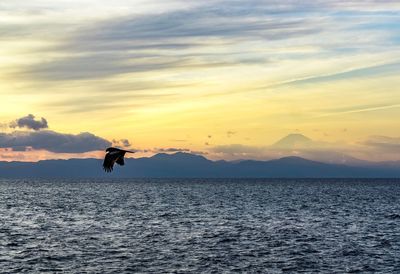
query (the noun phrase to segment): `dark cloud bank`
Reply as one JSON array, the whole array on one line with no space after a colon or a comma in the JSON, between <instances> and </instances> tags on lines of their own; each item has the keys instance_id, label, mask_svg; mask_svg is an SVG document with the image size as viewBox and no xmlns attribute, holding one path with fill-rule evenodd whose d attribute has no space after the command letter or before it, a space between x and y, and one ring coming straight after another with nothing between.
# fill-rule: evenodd
<instances>
[{"instance_id":1,"label":"dark cloud bank","mask_svg":"<svg viewBox=\"0 0 400 274\"><path fill-rule=\"evenodd\" d=\"M111 142L88 132L84 132L79 134L65 134L56 132L49 130L45 130L43 131L32 131L34 132L17 131L10 133L0 133L0 147L7 148L11 148L17 151L25 150L29 148L40 150L41 149L56 153L82 153L91 151L102 150L107 147L111 146Z\"/></svg>"}]
</instances>

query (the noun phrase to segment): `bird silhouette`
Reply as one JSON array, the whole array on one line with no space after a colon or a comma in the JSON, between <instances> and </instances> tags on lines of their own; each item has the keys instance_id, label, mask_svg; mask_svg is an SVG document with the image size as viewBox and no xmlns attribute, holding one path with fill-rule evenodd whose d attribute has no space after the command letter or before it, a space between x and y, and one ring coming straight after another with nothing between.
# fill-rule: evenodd
<instances>
[{"instance_id":1,"label":"bird silhouette","mask_svg":"<svg viewBox=\"0 0 400 274\"><path fill-rule=\"evenodd\" d=\"M114 164L116 163L122 166L125 164L124 161L124 157L126 153L135 153L132 151L124 150L112 147L110 147L106 149L106 153L103 164L103 169L107 172L111 172L113 169Z\"/></svg>"}]
</instances>

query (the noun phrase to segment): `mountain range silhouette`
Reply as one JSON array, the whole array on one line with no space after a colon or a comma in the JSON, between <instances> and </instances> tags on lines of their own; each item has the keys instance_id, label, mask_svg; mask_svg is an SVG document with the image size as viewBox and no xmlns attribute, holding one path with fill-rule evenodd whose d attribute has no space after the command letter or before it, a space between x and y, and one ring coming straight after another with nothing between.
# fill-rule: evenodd
<instances>
[{"instance_id":1,"label":"mountain range silhouette","mask_svg":"<svg viewBox=\"0 0 400 274\"><path fill-rule=\"evenodd\" d=\"M400 178L400 166L381 163L371 164L364 166L354 166L317 162L298 157L286 157L279 159L267 161L244 160L240 161L211 161L202 156L188 153L179 152L174 154L160 153L148 158L128 158L124 167L116 167L113 173L105 174L102 169L102 160L98 159L47 160L36 162L0 162L0 178Z\"/></svg>"}]
</instances>

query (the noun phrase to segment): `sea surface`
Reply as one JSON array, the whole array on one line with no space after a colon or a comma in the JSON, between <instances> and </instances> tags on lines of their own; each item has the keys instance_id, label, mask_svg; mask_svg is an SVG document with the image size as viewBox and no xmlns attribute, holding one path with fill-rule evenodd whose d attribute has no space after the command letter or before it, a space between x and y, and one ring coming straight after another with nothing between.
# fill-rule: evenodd
<instances>
[{"instance_id":1,"label":"sea surface","mask_svg":"<svg viewBox=\"0 0 400 274\"><path fill-rule=\"evenodd\" d=\"M211 273L231 272L264 273L400 273L400 180L207 180L193 179L143 180L0 180L0 273Z\"/></svg>"}]
</instances>

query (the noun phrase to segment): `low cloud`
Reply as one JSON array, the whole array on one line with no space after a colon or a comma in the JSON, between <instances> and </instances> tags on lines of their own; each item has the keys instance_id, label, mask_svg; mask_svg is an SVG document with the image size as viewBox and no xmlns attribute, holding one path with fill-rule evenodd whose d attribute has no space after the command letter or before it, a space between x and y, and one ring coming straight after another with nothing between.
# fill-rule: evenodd
<instances>
[{"instance_id":1,"label":"low cloud","mask_svg":"<svg viewBox=\"0 0 400 274\"><path fill-rule=\"evenodd\" d=\"M168 148L162 148L146 149L141 151L141 152L160 153L174 153L181 152L194 154L201 155L206 155L209 153L202 151L197 151L186 148L177 148L172 147Z\"/></svg>"},{"instance_id":2,"label":"low cloud","mask_svg":"<svg viewBox=\"0 0 400 274\"><path fill-rule=\"evenodd\" d=\"M24 128L31 129L37 131L39 130L48 128L48 123L46 119L42 117L40 120L35 120L35 116L32 114L28 114L27 116L19 118L14 121L10 123L10 127L13 128Z\"/></svg>"},{"instance_id":3,"label":"low cloud","mask_svg":"<svg viewBox=\"0 0 400 274\"><path fill-rule=\"evenodd\" d=\"M340 143L330 143L318 141L315 141L301 134L290 134L271 145L259 146L255 146L240 144L221 145L212 147L209 150L214 159L240 160L245 159L264 160L275 159L290 156L297 156L312 160L335 163L358 163L361 161L352 156L355 152L346 144Z\"/></svg>"},{"instance_id":4,"label":"low cloud","mask_svg":"<svg viewBox=\"0 0 400 274\"><path fill-rule=\"evenodd\" d=\"M227 131L226 133L228 138L229 138L237 133L233 131Z\"/></svg>"},{"instance_id":5,"label":"low cloud","mask_svg":"<svg viewBox=\"0 0 400 274\"><path fill-rule=\"evenodd\" d=\"M214 146L211 150L212 152L223 156L224 157L228 156L230 158L241 158L245 157L258 155L260 156L265 149L264 147L260 147L250 146L239 144L232 144L228 145L224 145Z\"/></svg>"},{"instance_id":6,"label":"low cloud","mask_svg":"<svg viewBox=\"0 0 400 274\"><path fill-rule=\"evenodd\" d=\"M130 147L131 145L129 141L130 140L125 139L121 139L120 142L125 147Z\"/></svg>"},{"instance_id":7,"label":"low cloud","mask_svg":"<svg viewBox=\"0 0 400 274\"><path fill-rule=\"evenodd\" d=\"M10 148L14 151L25 151L29 149L40 150L45 150L56 153L82 153L92 151L102 150L112 144L112 143L107 140L88 132L84 132L79 134L65 134L47 130L42 131L15 131L11 133L0 133L0 148Z\"/></svg>"},{"instance_id":8,"label":"low cloud","mask_svg":"<svg viewBox=\"0 0 400 274\"><path fill-rule=\"evenodd\" d=\"M9 124L5 123L0 123L0 129L1 131L5 130L9 128Z\"/></svg>"},{"instance_id":9,"label":"low cloud","mask_svg":"<svg viewBox=\"0 0 400 274\"><path fill-rule=\"evenodd\" d=\"M368 140L364 142L364 145L378 149L387 152L396 153L400 152L400 138L396 138L384 136L371 136Z\"/></svg>"},{"instance_id":10,"label":"low cloud","mask_svg":"<svg viewBox=\"0 0 400 274\"><path fill-rule=\"evenodd\" d=\"M127 148L131 147L131 144L129 140L127 139L121 139L117 140L113 139L112 141L113 145L122 147Z\"/></svg>"},{"instance_id":11,"label":"low cloud","mask_svg":"<svg viewBox=\"0 0 400 274\"><path fill-rule=\"evenodd\" d=\"M154 149L158 152L190 152L190 150L185 148L156 148L158 149Z\"/></svg>"},{"instance_id":12,"label":"low cloud","mask_svg":"<svg viewBox=\"0 0 400 274\"><path fill-rule=\"evenodd\" d=\"M56 159L72 159L70 158L79 159L85 159L90 158L101 159L105 156L103 151L94 151L82 153L58 153L50 152L46 150L27 150L23 152L17 152L10 149L6 149L0 148L0 161L14 161L31 162L35 162L43 160Z\"/></svg>"},{"instance_id":13,"label":"low cloud","mask_svg":"<svg viewBox=\"0 0 400 274\"><path fill-rule=\"evenodd\" d=\"M211 147L210 150L215 159L237 160L253 159L254 160L266 160L277 159L289 156L297 156L312 160L336 163L343 163L352 160L351 157L348 157L337 148L331 147L306 147L290 148L271 146L252 146L240 144L231 144L229 145L223 145ZM344 150L347 148L342 148L340 149Z\"/></svg>"}]
</instances>

